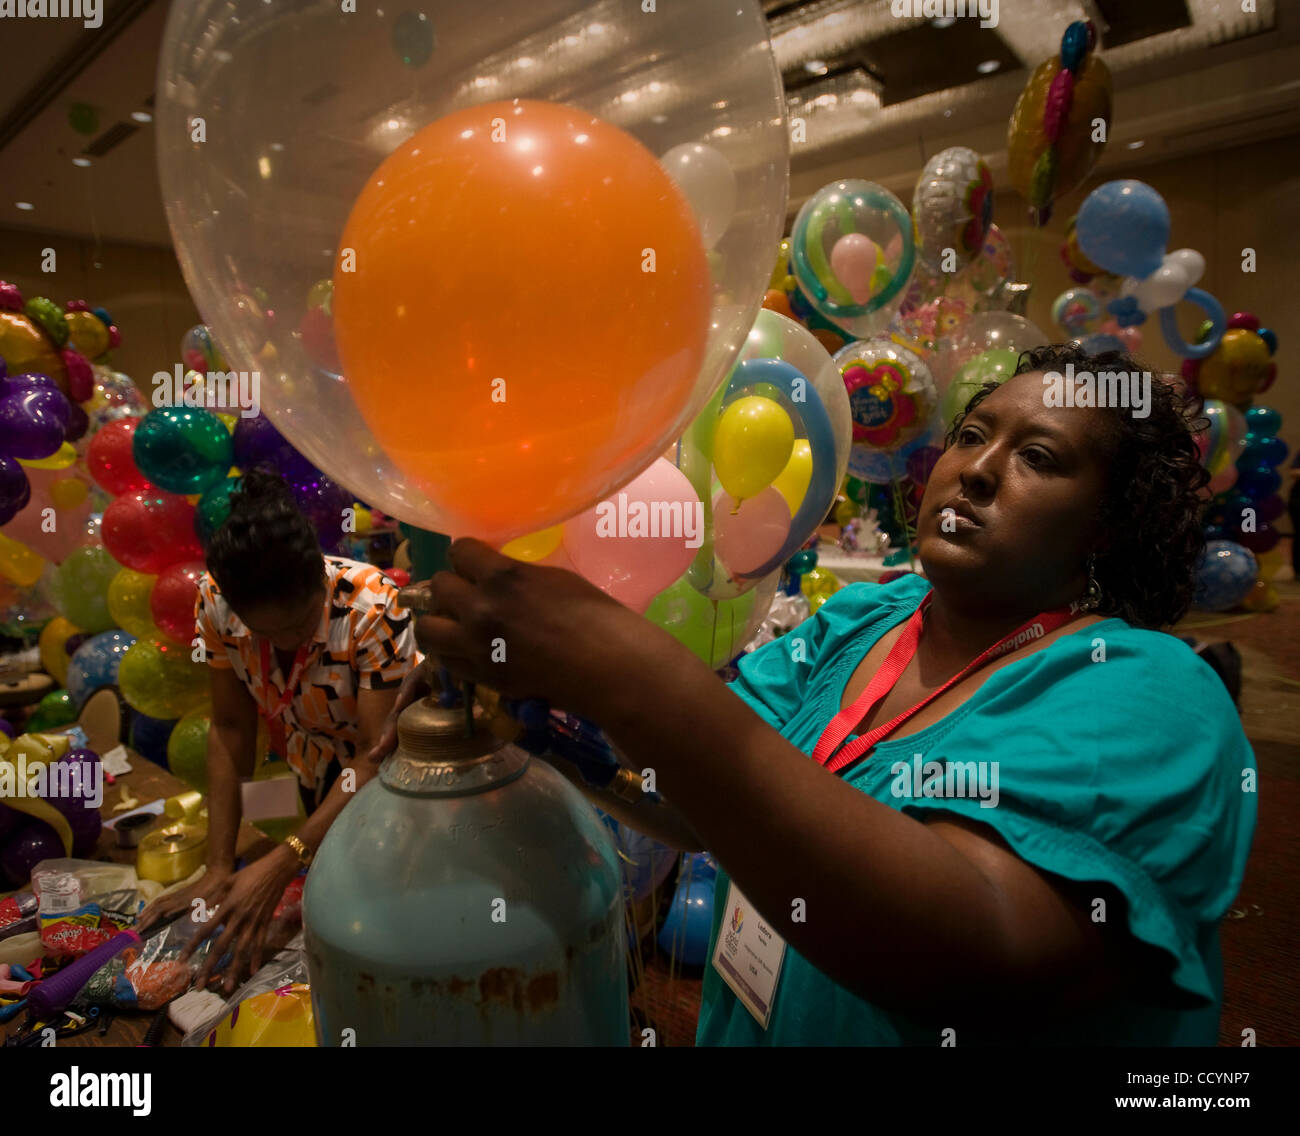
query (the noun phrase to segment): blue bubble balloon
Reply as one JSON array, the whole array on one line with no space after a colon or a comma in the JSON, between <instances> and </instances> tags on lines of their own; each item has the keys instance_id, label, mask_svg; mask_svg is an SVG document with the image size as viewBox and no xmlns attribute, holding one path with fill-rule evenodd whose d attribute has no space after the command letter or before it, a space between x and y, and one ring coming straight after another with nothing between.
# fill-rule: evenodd
<instances>
[{"instance_id":1,"label":"blue bubble balloon","mask_svg":"<svg viewBox=\"0 0 1300 1136\"><path fill-rule=\"evenodd\" d=\"M1275 436L1259 436L1248 434L1245 447L1236 464L1240 470L1252 470L1260 467L1273 468L1279 466L1287 457L1288 447L1283 440Z\"/></svg>"},{"instance_id":2,"label":"blue bubble balloon","mask_svg":"<svg viewBox=\"0 0 1300 1136\"><path fill-rule=\"evenodd\" d=\"M1248 431L1260 437L1275 436L1280 429L1282 422L1282 417L1279 411L1271 407L1263 406L1252 406L1246 411L1245 415Z\"/></svg>"},{"instance_id":3,"label":"blue bubble balloon","mask_svg":"<svg viewBox=\"0 0 1300 1136\"><path fill-rule=\"evenodd\" d=\"M1159 193L1143 182L1132 180L1117 180L1102 184L1085 199L1076 217L1076 237L1080 250L1098 266L1111 273L1143 279L1161 266L1169 240L1171 225L1169 210Z\"/></svg>"},{"instance_id":4,"label":"blue bubble balloon","mask_svg":"<svg viewBox=\"0 0 1300 1136\"><path fill-rule=\"evenodd\" d=\"M1210 611L1224 611L1239 604L1251 590L1257 577L1258 565L1254 555L1248 550L1235 542L1221 540L1208 543L1195 569L1195 589L1193 603L1200 609Z\"/></svg>"},{"instance_id":5,"label":"blue bubble balloon","mask_svg":"<svg viewBox=\"0 0 1300 1136\"><path fill-rule=\"evenodd\" d=\"M69 662L66 689L79 711L91 693L104 687L116 685L120 662L127 649L137 641L134 636L118 628L92 636L79 646Z\"/></svg>"},{"instance_id":6,"label":"blue bubble balloon","mask_svg":"<svg viewBox=\"0 0 1300 1136\"><path fill-rule=\"evenodd\" d=\"M1277 492L1281 485L1281 476L1274 468L1262 466L1240 472L1235 486L1239 492L1249 499L1252 505Z\"/></svg>"},{"instance_id":7,"label":"blue bubble balloon","mask_svg":"<svg viewBox=\"0 0 1300 1136\"><path fill-rule=\"evenodd\" d=\"M1088 47L1088 34L1086 24L1081 21L1075 21L1068 26L1062 38L1060 53L1062 65L1072 72L1076 71L1086 54Z\"/></svg>"},{"instance_id":8,"label":"blue bubble balloon","mask_svg":"<svg viewBox=\"0 0 1300 1136\"><path fill-rule=\"evenodd\" d=\"M1278 340L1275 332L1266 327L1262 327L1257 330L1256 334L1266 342L1270 355L1276 354Z\"/></svg>"}]
</instances>

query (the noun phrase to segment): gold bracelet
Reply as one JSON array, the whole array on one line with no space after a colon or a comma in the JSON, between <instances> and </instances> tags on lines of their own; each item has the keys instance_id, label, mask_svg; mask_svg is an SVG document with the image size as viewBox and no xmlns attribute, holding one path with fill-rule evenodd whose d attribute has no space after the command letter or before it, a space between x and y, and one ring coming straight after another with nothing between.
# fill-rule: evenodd
<instances>
[{"instance_id":1,"label":"gold bracelet","mask_svg":"<svg viewBox=\"0 0 1300 1136\"><path fill-rule=\"evenodd\" d=\"M291 835L286 838L285 843L293 849L302 865L306 867L310 865L314 857L314 851L310 848L296 835Z\"/></svg>"}]
</instances>

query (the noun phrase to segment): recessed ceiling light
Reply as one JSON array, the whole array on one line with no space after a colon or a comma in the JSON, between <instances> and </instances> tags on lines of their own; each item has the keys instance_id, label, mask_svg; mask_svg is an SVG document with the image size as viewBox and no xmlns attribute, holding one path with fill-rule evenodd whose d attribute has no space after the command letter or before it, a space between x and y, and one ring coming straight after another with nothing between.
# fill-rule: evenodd
<instances>
[{"instance_id":1,"label":"recessed ceiling light","mask_svg":"<svg viewBox=\"0 0 1300 1136\"><path fill-rule=\"evenodd\" d=\"M942 30L952 26L956 23L955 17L936 17L931 19L931 24L934 28Z\"/></svg>"},{"instance_id":2,"label":"recessed ceiling light","mask_svg":"<svg viewBox=\"0 0 1300 1136\"><path fill-rule=\"evenodd\" d=\"M284 150L284 144L277 142L273 142L269 144L269 149L275 152L280 152Z\"/></svg>"},{"instance_id":3,"label":"recessed ceiling light","mask_svg":"<svg viewBox=\"0 0 1300 1136\"><path fill-rule=\"evenodd\" d=\"M1127 144L1127 148L1131 150L1141 149L1144 145L1144 140L1135 140L1137 141L1132 141Z\"/></svg>"},{"instance_id":4,"label":"recessed ceiling light","mask_svg":"<svg viewBox=\"0 0 1300 1136\"><path fill-rule=\"evenodd\" d=\"M131 118L137 122L142 123L148 123L152 121L152 116L149 112L143 111L133 111L131 114Z\"/></svg>"},{"instance_id":5,"label":"recessed ceiling light","mask_svg":"<svg viewBox=\"0 0 1300 1136\"><path fill-rule=\"evenodd\" d=\"M999 69L1001 65L999 61L995 60L987 60L977 65L977 71L981 74L989 74Z\"/></svg>"},{"instance_id":6,"label":"recessed ceiling light","mask_svg":"<svg viewBox=\"0 0 1300 1136\"><path fill-rule=\"evenodd\" d=\"M83 168L88 167L92 165L92 160L89 158L80 156L72 158L72 165Z\"/></svg>"},{"instance_id":7,"label":"recessed ceiling light","mask_svg":"<svg viewBox=\"0 0 1300 1136\"><path fill-rule=\"evenodd\" d=\"M31 211L35 208L33 204L28 202L19 201L15 203L16 207L20 210L25 211Z\"/></svg>"},{"instance_id":8,"label":"recessed ceiling light","mask_svg":"<svg viewBox=\"0 0 1300 1136\"><path fill-rule=\"evenodd\" d=\"M822 75L826 74L829 68L825 61L813 59L805 62L804 67L807 72L816 75Z\"/></svg>"}]
</instances>

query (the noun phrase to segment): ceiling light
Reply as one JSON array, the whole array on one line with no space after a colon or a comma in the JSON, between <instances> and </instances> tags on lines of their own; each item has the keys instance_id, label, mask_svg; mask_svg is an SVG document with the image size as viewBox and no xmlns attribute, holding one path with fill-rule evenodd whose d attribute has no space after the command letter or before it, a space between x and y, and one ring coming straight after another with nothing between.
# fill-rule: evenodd
<instances>
[{"instance_id":1,"label":"ceiling light","mask_svg":"<svg viewBox=\"0 0 1300 1136\"><path fill-rule=\"evenodd\" d=\"M977 71L981 74L989 74L999 69L1001 65L999 60L986 60L977 65Z\"/></svg>"},{"instance_id":2,"label":"ceiling light","mask_svg":"<svg viewBox=\"0 0 1300 1136\"><path fill-rule=\"evenodd\" d=\"M807 72L814 75L822 75L826 74L829 68L825 61L816 59L805 62L804 67Z\"/></svg>"},{"instance_id":3,"label":"ceiling light","mask_svg":"<svg viewBox=\"0 0 1300 1136\"><path fill-rule=\"evenodd\" d=\"M152 121L152 116L149 112L143 111L135 111L131 113L131 118L137 122L142 123L148 123Z\"/></svg>"},{"instance_id":4,"label":"ceiling light","mask_svg":"<svg viewBox=\"0 0 1300 1136\"><path fill-rule=\"evenodd\" d=\"M940 30L948 28L954 25L956 21L955 17L934 17L930 22L933 27Z\"/></svg>"},{"instance_id":5,"label":"ceiling light","mask_svg":"<svg viewBox=\"0 0 1300 1136\"><path fill-rule=\"evenodd\" d=\"M1127 148L1131 150L1141 149L1144 145L1144 140L1138 140L1127 143Z\"/></svg>"},{"instance_id":6,"label":"ceiling light","mask_svg":"<svg viewBox=\"0 0 1300 1136\"><path fill-rule=\"evenodd\" d=\"M269 144L269 149L275 152L282 152L284 149L284 144L277 142L273 142Z\"/></svg>"},{"instance_id":7,"label":"ceiling light","mask_svg":"<svg viewBox=\"0 0 1300 1136\"><path fill-rule=\"evenodd\" d=\"M84 168L92 165L92 159L85 157L76 157L72 159L72 165Z\"/></svg>"},{"instance_id":8,"label":"ceiling light","mask_svg":"<svg viewBox=\"0 0 1300 1136\"><path fill-rule=\"evenodd\" d=\"M20 210L25 211L31 211L35 208L33 204L28 202L19 201L15 203L16 207Z\"/></svg>"}]
</instances>

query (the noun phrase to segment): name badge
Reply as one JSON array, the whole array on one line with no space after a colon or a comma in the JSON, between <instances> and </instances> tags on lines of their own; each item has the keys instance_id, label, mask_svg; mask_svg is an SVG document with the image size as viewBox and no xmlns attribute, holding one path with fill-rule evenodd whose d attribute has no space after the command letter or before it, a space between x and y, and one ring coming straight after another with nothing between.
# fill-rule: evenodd
<instances>
[{"instance_id":1,"label":"name badge","mask_svg":"<svg viewBox=\"0 0 1300 1136\"><path fill-rule=\"evenodd\" d=\"M786 947L785 941L761 916L733 883L729 882L726 906L712 961L714 968L763 1029L768 1028L776 988Z\"/></svg>"}]
</instances>

